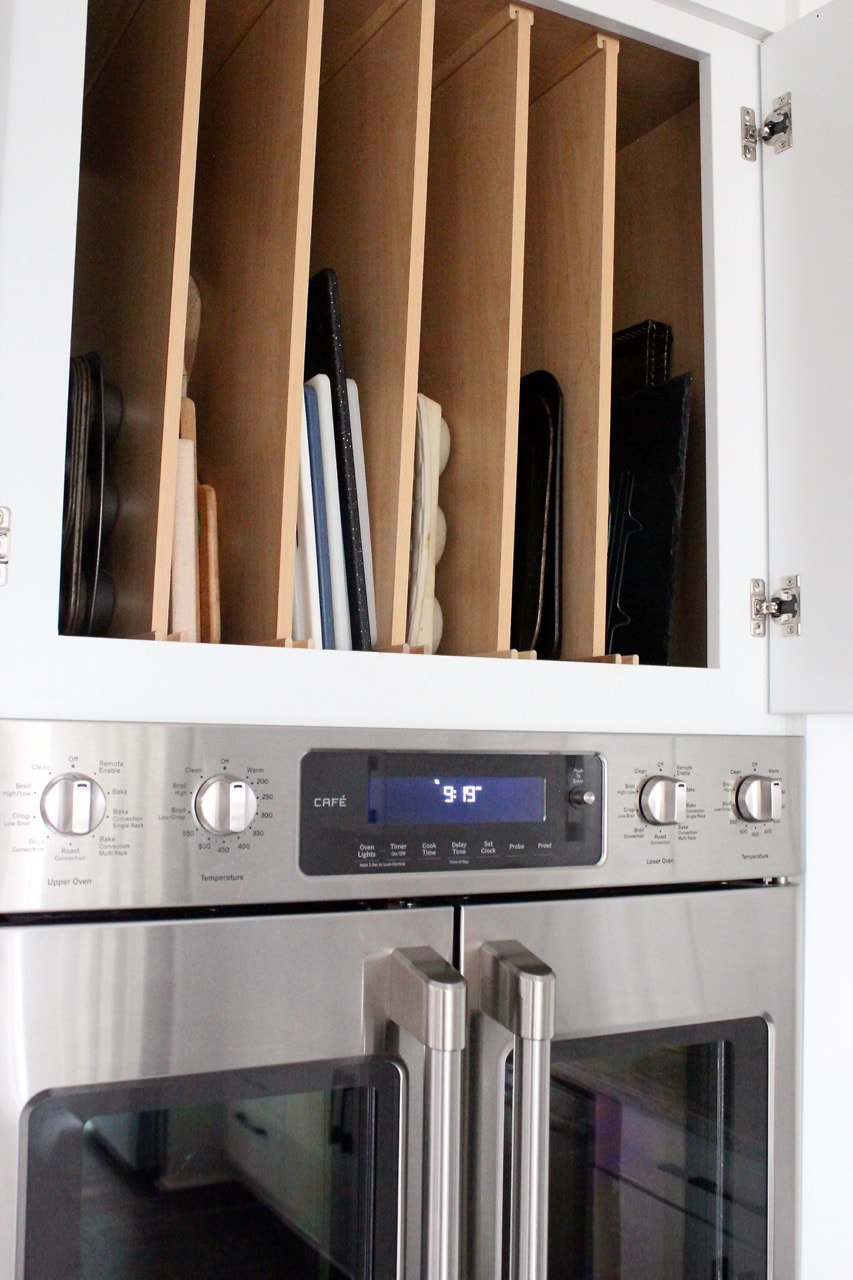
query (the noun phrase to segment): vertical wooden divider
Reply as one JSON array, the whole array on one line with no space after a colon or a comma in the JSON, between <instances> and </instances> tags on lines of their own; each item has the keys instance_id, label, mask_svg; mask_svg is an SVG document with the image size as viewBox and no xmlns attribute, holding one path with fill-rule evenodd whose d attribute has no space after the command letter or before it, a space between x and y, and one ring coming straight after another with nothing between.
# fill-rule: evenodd
<instances>
[{"instance_id":1,"label":"vertical wooden divider","mask_svg":"<svg viewBox=\"0 0 853 1280\"><path fill-rule=\"evenodd\" d=\"M589 658L604 655L605 649L615 202L617 40L597 35L553 79L553 83L531 105L522 371L546 368L559 380L564 396L563 592L562 610L563 658Z\"/></svg>"},{"instance_id":2,"label":"vertical wooden divider","mask_svg":"<svg viewBox=\"0 0 853 1280\"><path fill-rule=\"evenodd\" d=\"M239 643L263 643L289 637L292 617L306 307L323 0L272 0L233 52L204 85L202 95L192 268L202 296L202 322L190 393L197 405L199 476L216 489L219 515L222 640Z\"/></svg>"},{"instance_id":3,"label":"vertical wooden divider","mask_svg":"<svg viewBox=\"0 0 853 1280\"><path fill-rule=\"evenodd\" d=\"M311 271L332 267L339 279L347 375L358 384L367 479L379 647L399 646L405 642L423 261L434 13L434 0L387 0L341 52L337 66L325 70L320 98Z\"/></svg>"},{"instance_id":4,"label":"vertical wooden divider","mask_svg":"<svg viewBox=\"0 0 853 1280\"><path fill-rule=\"evenodd\" d=\"M99 72L84 101L71 350L82 355L93 349L101 353L106 379L122 389L125 421L109 460L121 497L121 515L109 545L109 562L116 586L116 608L110 634L124 636L167 633L184 337L204 24L204 0L143 0Z\"/></svg>"},{"instance_id":5,"label":"vertical wooden divider","mask_svg":"<svg viewBox=\"0 0 853 1280\"><path fill-rule=\"evenodd\" d=\"M436 594L445 616L442 650L461 655L509 650L520 365L530 43L533 13L512 5L436 74L432 112L420 380L420 390L441 404L451 434L451 458L441 479L440 504L447 518L447 545L437 570Z\"/></svg>"}]
</instances>

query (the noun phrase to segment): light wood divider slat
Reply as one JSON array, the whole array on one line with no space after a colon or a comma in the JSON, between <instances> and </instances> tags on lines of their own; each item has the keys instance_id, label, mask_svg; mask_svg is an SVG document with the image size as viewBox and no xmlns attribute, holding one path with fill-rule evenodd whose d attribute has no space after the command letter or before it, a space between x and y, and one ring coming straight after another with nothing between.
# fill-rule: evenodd
<instances>
[{"instance_id":1,"label":"light wood divider slat","mask_svg":"<svg viewBox=\"0 0 853 1280\"><path fill-rule=\"evenodd\" d=\"M615 200L616 92L618 42L599 35L586 58L531 104L522 368L525 373L544 367L557 377L564 394L563 599L562 610L563 658L588 658L604 654L605 646L612 314Z\"/></svg>"},{"instance_id":2,"label":"light wood divider slat","mask_svg":"<svg viewBox=\"0 0 853 1280\"><path fill-rule=\"evenodd\" d=\"M122 389L125 421L109 460L121 497L121 516L109 545L109 564L116 583L116 608L110 634L122 636L167 632L183 352L204 19L204 0L143 1L114 45L84 103L72 335L73 352L99 351L107 379Z\"/></svg>"},{"instance_id":3,"label":"light wood divider slat","mask_svg":"<svg viewBox=\"0 0 853 1280\"><path fill-rule=\"evenodd\" d=\"M437 569L436 593L444 613L442 651L461 655L509 650L519 389L530 38L533 17L530 11L510 6L502 29L487 28L490 38L441 84L434 93L429 179L420 390L440 403L451 433L451 457L441 480L440 503L448 520L447 546Z\"/></svg>"},{"instance_id":4,"label":"light wood divider slat","mask_svg":"<svg viewBox=\"0 0 853 1280\"><path fill-rule=\"evenodd\" d=\"M323 85L320 98L311 271L332 266L339 277L346 368L359 387L372 543L379 646L396 646L405 641L413 466L416 419L434 11L434 0L391 0L379 10L384 22L373 20L365 41L356 33L346 48L344 65Z\"/></svg>"},{"instance_id":5,"label":"light wood divider slat","mask_svg":"<svg viewBox=\"0 0 853 1280\"><path fill-rule=\"evenodd\" d=\"M323 0L273 0L216 76L205 87L202 103L192 269L202 296L202 321L190 392L197 403L199 478L216 489L220 539L220 582L223 642L264 643L289 637L292 616L305 327L313 173Z\"/></svg>"}]
</instances>

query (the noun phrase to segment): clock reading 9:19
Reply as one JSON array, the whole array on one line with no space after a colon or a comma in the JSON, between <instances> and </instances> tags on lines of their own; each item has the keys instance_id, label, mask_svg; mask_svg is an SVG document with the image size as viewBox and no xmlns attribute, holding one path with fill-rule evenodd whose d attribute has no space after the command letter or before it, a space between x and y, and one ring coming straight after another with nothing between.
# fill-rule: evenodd
<instances>
[{"instance_id":1,"label":"clock reading 9:19","mask_svg":"<svg viewBox=\"0 0 853 1280\"><path fill-rule=\"evenodd\" d=\"M441 779L435 779L435 785L440 786L446 804L455 804L459 798L463 804L476 804L478 793L482 793L483 788L482 784L462 784L460 798L458 786L451 783L442 783Z\"/></svg>"},{"instance_id":2,"label":"clock reading 9:19","mask_svg":"<svg viewBox=\"0 0 853 1280\"><path fill-rule=\"evenodd\" d=\"M371 824L392 825L497 823L540 823L546 819L545 778L541 776L490 776L473 777L401 776L373 774L368 781L368 820Z\"/></svg>"}]
</instances>

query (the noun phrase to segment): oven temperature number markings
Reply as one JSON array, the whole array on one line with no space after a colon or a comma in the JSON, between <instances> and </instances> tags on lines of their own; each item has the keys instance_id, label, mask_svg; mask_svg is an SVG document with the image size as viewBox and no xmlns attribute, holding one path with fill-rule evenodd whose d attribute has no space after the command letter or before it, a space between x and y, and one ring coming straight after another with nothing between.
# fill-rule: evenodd
<instances>
[{"instance_id":1,"label":"oven temperature number markings","mask_svg":"<svg viewBox=\"0 0 853 1280\"><path fill-rule=\"evenodd\" d=\"M211 835L221 837L240 835L249 831L255 837L263 835L263 828L252 826L257 816L261 820L272 820L272 810L259 810L258 796L253 787L243 779L231 774L221 773L207 778L202 782L195 796L193 806L196 819L201 827Z\"/></svg>"}]
</instances>

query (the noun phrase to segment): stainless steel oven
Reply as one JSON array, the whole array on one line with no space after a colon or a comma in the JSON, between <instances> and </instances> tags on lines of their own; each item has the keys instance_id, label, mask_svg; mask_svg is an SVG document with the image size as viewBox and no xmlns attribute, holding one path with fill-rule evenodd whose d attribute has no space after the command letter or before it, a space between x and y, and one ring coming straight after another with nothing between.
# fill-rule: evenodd
<instances>
[{"instance_id":1,"label":"stainless steel oven","mask_svg":"<svg viewBox=\"0 0 853 1280\"><path fill-rule=\"evenodd\" d=\"M794 738L704 738L7 722L0 733L0 1280L252 1280L350 1277L354 1280L793 1280L796 1275L802 859L801 742Z\"/></svg>"}]
</instances>

